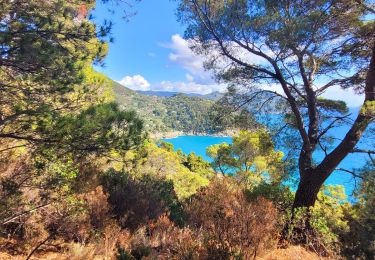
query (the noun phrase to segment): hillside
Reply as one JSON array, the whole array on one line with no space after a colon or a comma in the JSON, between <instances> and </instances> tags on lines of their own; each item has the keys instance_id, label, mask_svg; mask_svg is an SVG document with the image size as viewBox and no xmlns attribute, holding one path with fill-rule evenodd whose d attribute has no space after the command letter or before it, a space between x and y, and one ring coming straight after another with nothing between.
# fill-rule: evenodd
<instances>
[{"instance_id":1,"label":"hillside","mask_svg":"<svg viewBox=\"0 0 375 260\"><path fill-rule=\"evenodd\" d=\"M176 93L170 96L166 95L160 95L150 92L140 93L129 89L116 82L113 82L113 88L116 96L116 100L123 109L135 109L140 116L144 120L146 129L152 133L170 132L199 133L210 133L214 132L210 115L210 109L214 102L213 100L207 99L202 96L195 96Z\"/></svg>"},{"instance_id":2,"label":"hillside","mask_svg":"<svg viewBox=\"0 0 375 260\"><path fill-rule=\"evenodd\" d=\"M201 98L215 101L221 98L225 94L216 91L205 95L194 93L183 93L179 92L159 91L141 91L139 90L135 92L143 95L152 96L167 97L171 97L177 95L182 94L186 96L193 97L201 97Z\"/></svg>"}]
</instances>

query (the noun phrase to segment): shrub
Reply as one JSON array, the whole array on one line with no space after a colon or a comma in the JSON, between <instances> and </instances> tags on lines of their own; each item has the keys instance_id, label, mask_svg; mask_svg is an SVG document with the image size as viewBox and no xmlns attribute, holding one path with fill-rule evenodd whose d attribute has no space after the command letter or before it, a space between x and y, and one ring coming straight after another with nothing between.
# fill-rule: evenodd
<instances>
[{"instance_id":1,"label":"shrub","mask_svg":"<svg viewBox=\"0 0 375 260\"><path fill-rule=\"evenodd\" d=\"M104 193L102 186L98 186L96 189L83 195L83 198L86 203L86 205L88 213L92 227L98 230L102 230L104 227L106 223L109 218L110 206L107 200L108 200L108 195Z\"/></svg>"},{"instance_id":2,"label":"shrub","mask_svg":"<svg viewBox=\"0 0 375 260\"><path fill-rule=\"evenodd\" d=\"M326 256L340 253L340 246L339 235L347 232L349 228L347 220L345 220L345 212L352 206L346 201L346 197L343 186L337 185L335 186L325 186L323 190L318 194L318 198L314 207L309 209L303 208L295 209L294 214L288 226L288 240L295 244L300 244L305 246L319 255Z\"/></svg>"},{"instance_id":3,"label":"shrub","mask_svg":"<svg viewBox=\"0 0 375 260\"><path fill-rule=\"evenodd\" d=\"M96 256L95 247L92 245L87 245L75 243L73 244L71 244L67 253L66 254L66 259L76 260L87 259L94 259L95 254Z\"/></svg>"},{"instance_id":4,"label":"shrub","mask_svg":"<svg viewBox=\"0 0 375 260\"><path fill-rule=\"evenodd\" d=\"M60 237L67 242L71 241L84 243L89 240L93 233L92 227L90 223L89 215L88 215L83 201L75 197L70 197L65 201L58 203L54 203L49 207L44 209L42 213L41 213L44 218L44 222L47 229L51 237Z\"/></svg>"},{"instance_id":5,"label":"shrub","mask_svg":"<svg viewBox=\"0 0 375 260\"><path fill-rule=\"evenodd\" d=\"M343 252L348 258L367 259L375 259L375 170L373 162L369 162L361 171L362 180L356 194L358 201L352 206L354 207L345 210L345 219L348 223L349 227L349 231L345 233L340 234L343 245Z\"/></svg>"},{"instance_id":6,"label":"shrub","mask_svg":"<svg viewBox=\"0 0 375 260\"><path fill-rule=\"evenodd\" d=\"M167 215L162 215L154 222L149 225L138 230L133 237L132 242L132 248L133 246L132 254L136 259L140 259L142 256L146 256L150 259L208 259L206 250L203 246L203 234L198 230L194 230L186 227L180 228L173 223L168 217Z\"/></svg>"},{"instance_id":7,"label":"shrub","mask_svg":"<svg viewBox=\"0 0 375 260\"><path fill-rule=\"evenodd\" d=\"M214 174L213 173L208 163L204 161L201 157L191 154L188 156L181 154L181 152L174 152L172 148L168 148L170 144L164 143L159 147L153 143L148 141L140 148L139 155L143 155L143 157L137 161L136 166L132 173L139 176L143 176L148 175L166 179L173 183L174 190L179 200L185 200L194 194L202 187L208 185L210 176Z\"/></svg>"},{"instance_id":8,"label":"shrub","mask_svg":"<svg viewBox=\"0 0 375 260\"><path fill-rule=\"evenodd\" d=\"M108 200L112 206L112 210L115 216L118 220L121 226L133 230L137 229L140 225L145 224L152 220L155 220L164 213L169 212L176 221L180 221L181 217L181 209L176 195L174 191L172 182L157 176L144 175L140 177L136 177L126 173L116 171L111 169L102 176L102 182L104 189L109 195Z\"/></svg>"},{"instance_id":9,"label":"shrub","mask_svg":"<svg viewBox=\"0 0 375 260\"><path fill-rule=\"evenodd\" d=\"M259 197L263 197L273 202L273 205L277 208L279 212L286 213L291 210L293 203L294 196L289 187L277 184L271 183L271 184L263 181L259 185L255 186L250 189L245 189L246 198L250 201L255 201Z\"/></svg>"},{"instance_id":10,"label":"shrub","mask_svg":"<svg viewBox=\"0 0 375 260\"><path fill-rule=\"evenodd\" d=\"M198 193L187 207L187 211L189 218L189 223L197 228L201 228L206 234L206 245L209 249L210 258L222 259L226 259L230 256L241 256L248 259L251 256L255 256L263 249L271 246L275 235L276 210L270 201L260 197L254 202L248 202L245 197L243 191L236 188L236 184L227 179L222 180L215 180L209 186Z\"/></svg>"}]
</instances>

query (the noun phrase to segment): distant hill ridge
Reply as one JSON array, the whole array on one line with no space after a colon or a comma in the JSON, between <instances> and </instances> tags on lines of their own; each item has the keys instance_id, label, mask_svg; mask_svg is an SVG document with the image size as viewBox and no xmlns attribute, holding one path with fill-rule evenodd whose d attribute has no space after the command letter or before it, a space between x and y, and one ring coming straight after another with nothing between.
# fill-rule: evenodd
<instances>
[{"instance_id":1,"label":"distant hill ridge","mask_svg":"<svg viewBox=\"0 0 375 260\"><path fill-rule=\"evenodd\" d=\"M138 90L137 93L144 95L152 96L165 97L170 97L178 95L185 95L191 97L200 97L206 99L213 100L217 100L223 96L223 94L219 92L213 92L208 94L188 93L179 92L159 91L142 91Z\"/></svg>"},{"instance_id":2,"label":"distant hill ridge","mask_svg":"<svg viewBox=\"0 0 375 260\"><path fill-rule=\"evenodd\" d=\"M145 129L155 137L160 136L172 136L184 134L191 135L221 135L223 136L232 135L240 129L249 129L257 125L254 118L247 110L243 110L228 114L222 115L221 106L215 107L216 103L224 94L216 92L207 95L189 94L174 92L156 91L138 92L130 89L114 81L113 82L113 88L116 100L123 109L131 110L135 110L143 121L145 125Z\"/></svg>"},{"instance_id":3,"label":"distant hill ridge","mask_svg":"<svg viewBox=\"0 0 375 260\"><path fill-rule=\"evenodd\" d=\"M152 91L142 91L138 92L130 89L114 81L113 82L113 87L115 94L116 100L122 108L136 110L145 123L145 128L152 133L158 133L173 132L177 131L185 133L204 133L208 134L213 132L212 125L210 118L210 109L214 102L211 95L206 95L192 94L192 95L174 92Z\"/></svg>"}]
</instances>

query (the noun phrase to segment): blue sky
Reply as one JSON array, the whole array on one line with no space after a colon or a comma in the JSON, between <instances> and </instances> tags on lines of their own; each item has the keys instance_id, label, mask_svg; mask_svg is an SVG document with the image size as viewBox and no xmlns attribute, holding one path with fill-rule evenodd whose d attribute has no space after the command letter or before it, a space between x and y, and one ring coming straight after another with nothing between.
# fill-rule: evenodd
<instances>
[{"instance_id":1,"label":"blue sky","mask_svg":"<svg viewBox=\"0 0 375 260\"><path fill-rule=\"evenodd\" d=\"M203 58L196 55L189 49L188 42L183 39L184 26L179 23L176 16L177 1L165 0L143 0L133 6L132 10L137 13L127 21L122 18L124 6L120 7L102 3L98 0L96 10L92 13L99 24L105 18L110 18L114 23L112 34L115 42L110 43L108 56L105 58L105 67L95 67L98 71L102 72L111 78L130 88L137 90L156 90L206 94L215 91L224 91L227 86L217 84L212 78L212 74L203 69ZM358 106L363 102L363 97L354 94L350 91L344 91L337 88L333 88L324 93L326 98L345 100L349 106ZM108 12L108 7L117 10L114 14Z\"/></svg>"},{"instance_id":2,"label":"blue sky","mask_svg":"<svg viewBox=\"0 0 375 260\"><path fill-rule=\"evenodd\" d=\"M110 43L108 55L105 60L105 66L95 68L107 75L111 78L133 89L140 90L160 90L186 92L207 93L218 90L224 90L225 86L216 84L209 72L204 71L203 66L203 59L193 54L189 48L187 42L183 39L184 27L177 21L176 14L177 4L175 1L163 0L144 0L131 8L138 13L127 21L122 18L123 14L120 7L114 6L109 6L98 1L97 7L93 14L98 23L102 22L104 18L110 18L114 23L112 34L114 38L114 43ZM108 7L120 10L113 14L107 11Z\"/></svg>"}]
</instances>

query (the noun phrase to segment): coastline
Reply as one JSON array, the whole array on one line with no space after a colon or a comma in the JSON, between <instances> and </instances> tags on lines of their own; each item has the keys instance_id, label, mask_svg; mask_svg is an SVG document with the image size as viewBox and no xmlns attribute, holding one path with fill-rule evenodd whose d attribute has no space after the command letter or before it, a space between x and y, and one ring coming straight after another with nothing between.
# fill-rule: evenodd
<instances>
[{"instance_id":1,"label":"coastline","mask_svg":"<svg viewBox=\"0 0 375 260\"><path fill-rule=\"evenodd\" d=\"M204 132L200 133L188 132L179 131L175 131L160 133L151 133L150 136L151 138L156 139L170 139L177 138L181 136L204 136L223 137L231 137L237 134L238 132L238 130L228 130L224 131L215 133L208 133Z\"/></svg>"}]
</instances>

